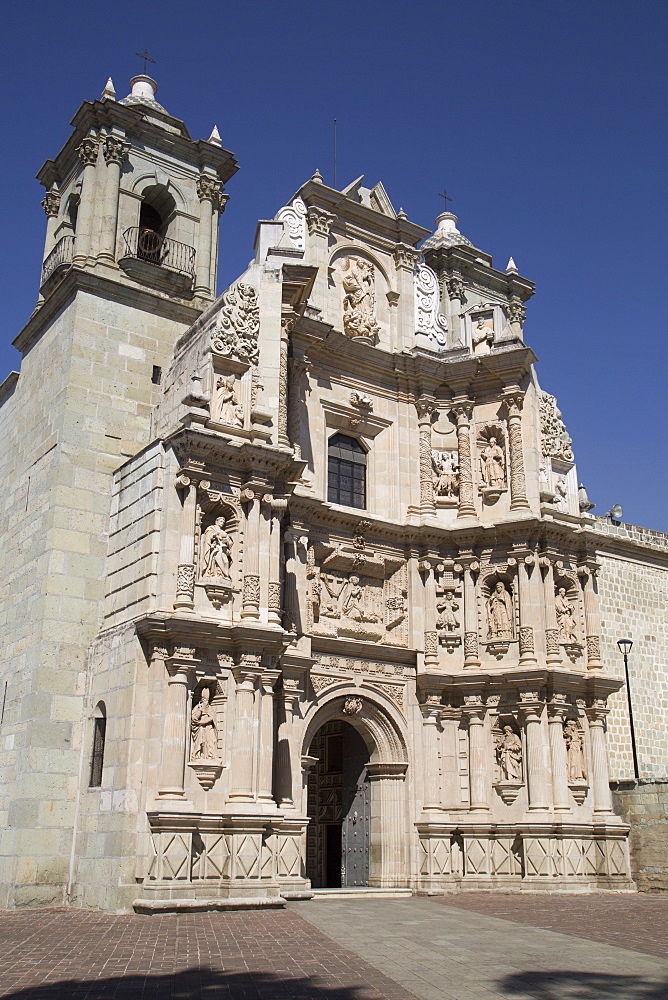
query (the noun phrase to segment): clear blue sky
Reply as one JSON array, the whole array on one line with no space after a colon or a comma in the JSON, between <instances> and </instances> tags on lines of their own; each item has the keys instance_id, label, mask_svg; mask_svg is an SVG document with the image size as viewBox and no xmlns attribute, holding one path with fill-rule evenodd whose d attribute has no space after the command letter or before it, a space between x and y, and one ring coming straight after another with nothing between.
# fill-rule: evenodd
<instances>
[{"instance_id":1,"label":"clear blue sky","mask_svg":"<svg viewBox=\"0 0 668 1000\"><path fill-rule=\"evenodd\" d=\"M2 108L4 146L2 199L0 381L20 360L10 343L29 316L36 298L45 223L35 171L66 141L70 119L82 100L97 98L110 74L121 98L141 64L133 54L146 46L155 58L160 102L185 122L194 138L207 137L216 122L225 146L237 155L241 169L228 186L231 198L221 226L221 289L241 271L250 257L256 219L270 217L317 168L332 182L332 119L338 118L339 187L363 173L371 184L381 178L396 208L402 205L411 219L430 228L442 204L436 194L447 186L462 231L503 269L510 254L538 287L529 307L524 334L538 356L541 385L557 396L574 443L579 475L601 514L619 501L629 522L668 531L667 423L663 409L666 387L666 86L668 7L664 0L362 0L333 3L299 0L245 0L78 3L57 6L39 1L4 8Z\"/></svg>"}]
</instances>

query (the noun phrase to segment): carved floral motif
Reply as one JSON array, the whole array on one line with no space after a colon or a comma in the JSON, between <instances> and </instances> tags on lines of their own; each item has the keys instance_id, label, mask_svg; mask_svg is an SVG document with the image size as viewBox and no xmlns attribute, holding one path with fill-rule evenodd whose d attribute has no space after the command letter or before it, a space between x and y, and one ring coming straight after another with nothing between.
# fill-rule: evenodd
<instances>
[{"instance_id":1,"label":"carved floral motif","mask_svg":"<svg viewBox=\"0 0 668 1000\"><path fill-rule=\"evenodd\" d=\"M301 198L297 197L291 203L280 210L276 216L276 220L282 222L286 233L293 247L300 250L304 250L305 246L306 232L306 216L307 212L305 204Z\"/></svg>"},{"instance_id":2,"label":"carved floral motif","mask_svg":"<svg viewBox=\"0 0 668 1000\"><path fill-rule=\"evenodd\" d=\"M225 293L222 300L223 306L217 323L211 337L211 347L214 352L225 357L232 358L247 364L255 365L258 361L259 309L257 292L253 287L242 283L233 286Z\"/></svg>"},{"instance_id":3,"label":"carved floral motif","mask_svg":"<svg viewBox=\"0 0 668 1000\"><path fill-rule=\"evenodd\" d=\"M558 408L556 397L541 390L539 402L541 433L541 447L543 456L547 458L552 457L569 462L573 462L572 440L567 431L563 421L561 412Z\"/></svg>"}]
</instances>

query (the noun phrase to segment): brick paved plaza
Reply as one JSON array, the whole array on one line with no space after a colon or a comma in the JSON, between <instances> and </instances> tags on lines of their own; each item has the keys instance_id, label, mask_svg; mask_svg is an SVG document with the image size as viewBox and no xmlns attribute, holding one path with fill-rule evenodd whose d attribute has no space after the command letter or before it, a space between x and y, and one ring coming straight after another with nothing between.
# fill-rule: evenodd
<instances>
[{"instance_id":1,"label":"brick paved plaza","mask_svg":"<svg viewBox=\"0 0 668 1000\"><path fill-rule=\"evenodd\" d=\"M500 997L542 1000L664 1000L668 997L668 898L647 896L505 896L483 894L435 898L324 900L291 905L284 911L214 913L144 917L69 910L0 912L0 997L27 1000L220 1000L312 1000L493 1000Z\"/></svg>"}]
</instances>

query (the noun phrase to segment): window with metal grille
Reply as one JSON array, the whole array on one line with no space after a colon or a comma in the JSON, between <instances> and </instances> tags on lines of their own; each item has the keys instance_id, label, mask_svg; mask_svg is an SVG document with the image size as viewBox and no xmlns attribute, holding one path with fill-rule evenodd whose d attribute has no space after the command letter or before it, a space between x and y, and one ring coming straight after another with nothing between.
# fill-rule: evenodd
<instances>
[{"instance_id":1,"label":"window with metal grille","mask_svg":"<svg viewBox=\"0 0 668 1000\"><path fill-rule=\"evenodd\" d=\"M106 729L106 718L103 716L94 718L93 743L89 787L100 787L102 782L102 776Z\"/></svg>"},{"instance_id":2,"label":"window with metal grille","mask_svg":"<svg viewBox=\"0 0 668 1000\"><path fill-rule=\"evenodd\" d=\"M329 440L328 451L328 500L333 503L358 508L366 508L366 451L356 439L337 433Z\"/></svg>"}]
</instances>

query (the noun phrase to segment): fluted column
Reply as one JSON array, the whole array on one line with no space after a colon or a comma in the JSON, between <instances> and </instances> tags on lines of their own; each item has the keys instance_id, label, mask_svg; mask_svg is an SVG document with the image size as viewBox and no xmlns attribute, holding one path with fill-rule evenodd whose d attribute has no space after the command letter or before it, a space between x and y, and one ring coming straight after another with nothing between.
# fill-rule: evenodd
<instances>
[{"instance_id":1,"label":"fluted column","mask_svg":"<svg viewBox=\"0 0 668 1000\"><path fill-rule=\"evenodd\" d=\"M295 778L298 770L295 755L295 718L297 713L300 694L297 680L286 676L284 671L283 680L283 689L280 696L280 707L277 740L276 769L276 788L278 803L281 808L292 808L299 805L295 784Z\"/></svg>"},{"instance_id":2,"label":"fluted column","mask_svg":"<svg viewBox=\"0 0 668 1000\"><path fill-rule=\"evenodd\" d=\"M303 755L301 759L302 786L301 791L301 811L303 816L308 816L308 782L309 776L316 766L318 762L318 758L313 756Z\"/></svg>"},{"instance_id":3,"label":"fluted column","mask_svg":"<svg viewBox=\"0 0 668 1000\"><path fill-rule=\"evenodd\" d=\"M436 627L436 585L433 564L430 559L422 559L419 564L420 571L424 573L424 660L426 669L430 670L438 667L438 637Z\"/></svg>"},{"instance_id":4,"label":"fluted column","mask_svg":"<svg viewBox=\"0 0 668 1000\"><path fill-rule=\"evenodd\" d=\"M194 538L195 534L197 506L196 497L196 488L189 476L182 474L177 477L176 486L182 493L181 532L177 575L176 598L174 602L174 607L186 610L194 608L194 584L195 576L194 553Z\"/></svg>"},{"instance_id":5,"label":"fluted column","mask_svg":"<svg viewBox=\"0 0 668 1000\"><path fill-rule=\"evenodd\" d=\"M439 720L442 707L440 693L431 691L427 696L426 701L421 707L423 718L424 772L424 785L423 808L426 812L441 808L441 797L439 767Z\"/></svg>"},{"instance_id":6,"label":"fluted column","mask_svg":"<svg viewBox=\"0 0 668 1000\"><path fill-rule=\"evenodd\" d=\"M282 625L281 577L281 553L282 537L281 520L287 509L287 500L282 498L271 498L271 519L269 545L268 584L268 624Z\"/></svg>"},{"instance_id":7,"label":"fluted column","mask_svg":"<svg viewBox=\"0 0 668 1000\"><path fill-rule=\"evenodd\" d=\"M111 134L106 136L102 143L103 156L106 163L106 176L103 188L104 193L101 211L101 222L99 234L98 258L115 263L116 236L118 215L118 206L121 171L123 163L128 154L129 146L121 136Z\"/></svg>"},{"instance_id":8,"label":"fluted column","mask_svg":"<svg viewBox=\"0 0 668 1000\"><path fill-rule=\"evenodd\" d=\"M229 797L234 800L254 801L254 756L256 728L255 707L255 689L259 670L260 656L255 654L244 654L239 665L234 671L236 686L235 711L235 724Z\"/></svg>"},{"instance_id":9,"label":"fluted column","mask_svg":"<svg viewBox=\"0 0 668 1000\"><path fill-rule=\"evenodd\" d=\"M47 226L44 253L44 260L54 248L55 244L55 234L61 201L61 194L54 183L51 189L47 192L41 204L47 217Z\"/></svg>"},{"instance_id":10,"label":"fluted column","mask_svg":"<svg viewBox=\"0 0 668 1000\"><path fill-rule=\"evenodd\" d=\"M512 391L504 393L504 399L508 415L508 426L511 500L510 510L529 509L526 491L526 484L523 451L522 420L521 416L524 397L523 391Z\"/></svg>"},{"instance_id":11,"label":"fluted column","mask_svg":"<svg viewBox=\"0 0 668 1000\"><path fill-rule=\"evenodd\" d=\"M244 568L241 618L259 619L260 593L259 556L259 538L260 508L259 495L251 488L244 488L241 493L241 501L247 503L246 524L246 530L244 542Z\"/></svg>"},{"instance_id":12,"label":"fluted column","mask_svg":"<svg viewBox=\"0 0 668 1000\"><path fill-rule=\"evenodd\" d=\"M476 576L480 567L478 561L474 559L465 560L463 556L461 560L464 567L464 667L480 667L478 621L476 594Z\"/></svg>"},{"instance_id":13,"label":"fluted column","mask_svg":"<svg viewBox=\"0 0 668 1000\"><path fill-rule=\"evenodd\" d=\"M609 783L609 773L605 721L609 710L607 706L596 705L586 709L589 722L589 730L591 745L592 767L592 786L595 814L607 814L612 812L612 801Z\"/></svg>"},{"instance_id":14,"label":"fluted column","mask_svg":"<svg viewBox=\"0 0 668 1000\"><path fill-rule=\"evenodd\" d=\"M78 155L83 166L83 173L79 208L77 214L77 222L73 263L80 267L86 264L91 248L91 237L95 207L96 185L96 166L98 157L99 141L97 137L91 134L84 139L77 150Z\"/></svg>"},{"instance_id":15,"label":"fluted column","mask_svg":"<svg viewBox=\"0 0 668 1000\"><path fill-rule=\"evenodd\" d=\"M528 807L530 811L545 811L548 807L544 752L543 746L541 716L543 704L539 699L523 696L520 706L520 712L523 718L526 741L526 775L528 791Z\"/></svg>"},{"instance_id":16,"label":"fluted column","mask_svg":"<svg viewBox=\"0 0 668 1000\"><path fill-rule=\"evenodd\" d=\"M601 668L602 664L600 644L600 625L598 601L598 595L595 585L595 577L599 568L594 564L583 564L578 567L578 573L583 593L583 602L585 619L587 665L591 669Z\"/></svg>"},{"instance_id":17,"label":"fluted column","mask_svg":"<svg viewBox=\"0 0 668 1000\"><path fill-rule=\"evenodd\" d=\"M227 198L223 193L220 183L216 177L206 174L200 174L197 183L197 192L200 202L200 213L196 259L196 267L195 294L206 295L212 294L212 275L211 271L212 255L213 214L219 207L223 208Z\"/></svg>"},{"instance_id":18,"label":"fluted column","mask_svg":"<svg viewBox=\"0 0 668 1000\"><path fill-rule=\"evenodd\" d=\"M184 776L188 737L187 722L189 668L182 664L173 664L167 685L166 706L163 725L162 758L158 799L178 800L184 798Z\"/></svg>"},{"instance_id":19,"label":"fluted column","mask_svg":"<svg viewBox=\"0 0 668 1000\"><path fill-rule=\"evenodd\" d=\"M520 666L534 666L537 662L534 636L531 591L530 570L535 562L535 555L531 552L518 556L519 639Z\"/></svg>"},{"instance_id":20,"label":"fluted column","mask_svg":"<svg viewBox=\"0 0 668 1000\"><path fill-rule=\"evenodd\" d=\"M420 490L420 503L422 512L426 514L435 514L433 472L431 430L432 417L435 411L435 404L433 398L423 395L415 402L418 414L419 440Z\"/></svg>"},{"instance_id":21,"label":"fluted column","mask_svg":"<svg viewBox=\"0 0 668 1000\"><path fill-rule=\"evenodd\" d=\"M265 669L260 677L258 691L259 726L258 751L258 799L266 803L270 802L275 805L273 794L274 736L274 687L279 675L279 671Z\"/></svg>"},{"instance_id":22,"label":"fluted column","mask_svg":"<svg viewBox=\"0 0 668 1000\"><path fill-rule=\"evenodd\" d=\"M567 710L563 699L557 701L553 699L548 705L548 725L551 759L553 799L554 812L565 812L570 810L570 800L568 782L568 771L566 743L564 737L563 725Z\"/></svg>"},{"instance_id":23,"label":"fluted column","mask_svg":"<svg viewBox=\"0 0 668 1000\"><path fill-rule=\"evenodd\" d=\"M459 496L458 517L476 517L474 498L473 472L470 433L470 425L473 409L473 402L467 398L454 400L452 411L456 415L459 465Z\"/></svg>"},{"instance_id":24,"label":"fluted column","mask_svg":"<svg viewBox=\"0 0 668 1000\"><path fill-rule=\"evenodd\" d=\"M561 655L555 605L554 563L551 557L547 555L541 555L539 561L543 576L543 602L545 626L546 656L547 667L556 667L561 665Z\"/></svg>"},{"instance_id":25,"label":"fluted column","mask_svg":"<svg viewBox=\"0 0 668 1000\"><path fill-rule=\"evenodd\" d=\"M486 812L489 808L489 783L488 776L490 769L489 748L485 730L485 718L486 708L481 702L465 704L463 711L468 720L469 746L469 770L470 812Z\"/></svg>"}]
</instances>

